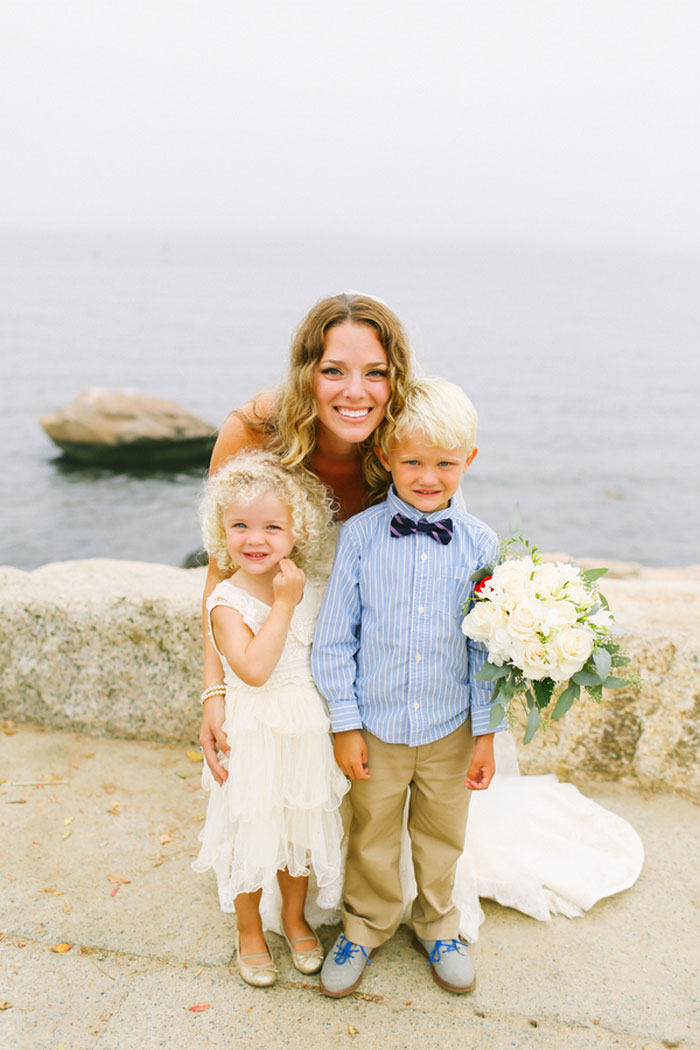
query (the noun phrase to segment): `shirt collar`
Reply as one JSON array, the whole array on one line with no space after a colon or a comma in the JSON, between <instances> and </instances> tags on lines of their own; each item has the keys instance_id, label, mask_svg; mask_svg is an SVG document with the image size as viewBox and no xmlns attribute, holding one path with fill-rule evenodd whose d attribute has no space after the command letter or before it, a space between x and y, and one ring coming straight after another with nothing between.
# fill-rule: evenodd
<instances>
[{"instance_id":1,"label":"shirt collar","mask_svg":"<svg viewBox=\"0 0 700 1050\"><path fill-rule=\"evenodd\" d=\"M416 508L399 498L392 483L388 492L386 502L388 510L392 516L396 513L400 513L405 515L415 521L422 520L430 522L441 520L450 514L450 511L454 509L454 498L451 499L447 508L427 514L423 513Z\"/></svg>"}]
</instances>

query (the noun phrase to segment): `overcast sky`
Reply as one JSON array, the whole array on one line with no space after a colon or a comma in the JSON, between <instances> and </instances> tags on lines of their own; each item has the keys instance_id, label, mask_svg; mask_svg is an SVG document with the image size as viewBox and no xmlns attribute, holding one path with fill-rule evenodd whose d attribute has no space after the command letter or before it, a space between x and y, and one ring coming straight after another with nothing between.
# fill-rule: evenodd
<instances>
[{"instance_id":1,"label":"overcast sky","mask_svg":"<svg viewBox=\"0 0 700 1050\"><path fill-rule=\"evenodd\" d=\"M324 0L3 0L0 21L0 227L152 228L169 230L436 234L475 237L548 237L700 242L700 4L695 0L351 0L343 5Z\"/></svg>"}]
</instances>

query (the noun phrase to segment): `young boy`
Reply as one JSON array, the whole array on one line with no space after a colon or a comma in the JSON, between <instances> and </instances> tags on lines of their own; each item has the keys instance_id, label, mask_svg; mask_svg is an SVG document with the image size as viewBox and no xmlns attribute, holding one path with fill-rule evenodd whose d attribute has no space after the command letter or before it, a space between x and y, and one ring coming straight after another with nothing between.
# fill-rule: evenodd
<instances>
[{"instance_id":1,"label":"young boy","mask_svg":"<svg viewBox=\"0 0 700 1050\"><path fill-rule=\"evenodd\" d=\"M320 989L334 998L350 994L359 984L370 957L397 929L404 909L398 862L406 789L410 788L408 827L418 890L411 917L415 947L428 958L436 983L454 992L468 992L476 982L466 946L458 938L459 915L451 899L456 864L463 847L470 790L486 790L494 773L493 732L489 731L491 685L474 679L486 658L485 648L466 640L461 631L462 606L472 593L471 573L495 560L498 544L494 532L455 503L461 477L474 459L477 415L461 388L440 379L415 381L407 395L405 407L393 427L387 422L381 430L375 453L394 481L385 502L356 515L341 528L333 569L318 621L312 655L314 679L329 705L337 764L351 780L352 813L342 914L344 928L323 964Z\"/></svg>"}]
</instances>

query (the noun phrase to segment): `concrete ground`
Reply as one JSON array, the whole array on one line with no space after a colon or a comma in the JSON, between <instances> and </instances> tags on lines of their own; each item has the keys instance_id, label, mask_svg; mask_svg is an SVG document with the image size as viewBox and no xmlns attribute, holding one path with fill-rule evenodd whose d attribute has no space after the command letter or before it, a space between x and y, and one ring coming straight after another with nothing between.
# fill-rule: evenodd
<instances>
[{"instance_id":1,"label":"concrete ground","mask_svg":"<svg viewBox=\"0 0 700 1050\"><path fill-rule=\"evenodd\" d=\"M305 978L293 969L282 941L270 936L282 977L273 989L255 990L244 984L231 965L233 918L219 913L213 876L193 874L190 867L205 806L198 751L7 725L0 737L0 1046L7 1050L202 1050L237 1047L267 1050L290 1047L437 1048L570 1050L700 1048L700 814L695 804L672 794L646 795L614 783L577 784L588 794L633 822L645 844L648 859L638 884L626 893L599 903L582 919L540 923L487 901L479 942L472 949L479 980L473 994L459 998L436 987L404 928L376 956L358 992L345 1000L330 1001L318 992L315 978ZM325 928L323 938L329 946L337 931Z\"/></svg>"}]
</instances>

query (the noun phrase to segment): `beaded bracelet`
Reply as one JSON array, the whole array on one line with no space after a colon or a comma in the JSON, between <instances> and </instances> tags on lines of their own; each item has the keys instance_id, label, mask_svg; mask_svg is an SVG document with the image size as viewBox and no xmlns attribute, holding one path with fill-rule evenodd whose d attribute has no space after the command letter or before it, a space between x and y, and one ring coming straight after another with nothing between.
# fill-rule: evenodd
<instances>
[{"instance_id":1,"label":"beaded bracelet","mask_svg":"<svg viewBox=\"0 0 700 1050\"><path fill-rule=\"evenodd\" d=\"M224 683L205 689L200 696L200 703L204 704L206 700L215 695L225 695L226 691L226 687Z\"/></svg>"}]
</instances>

